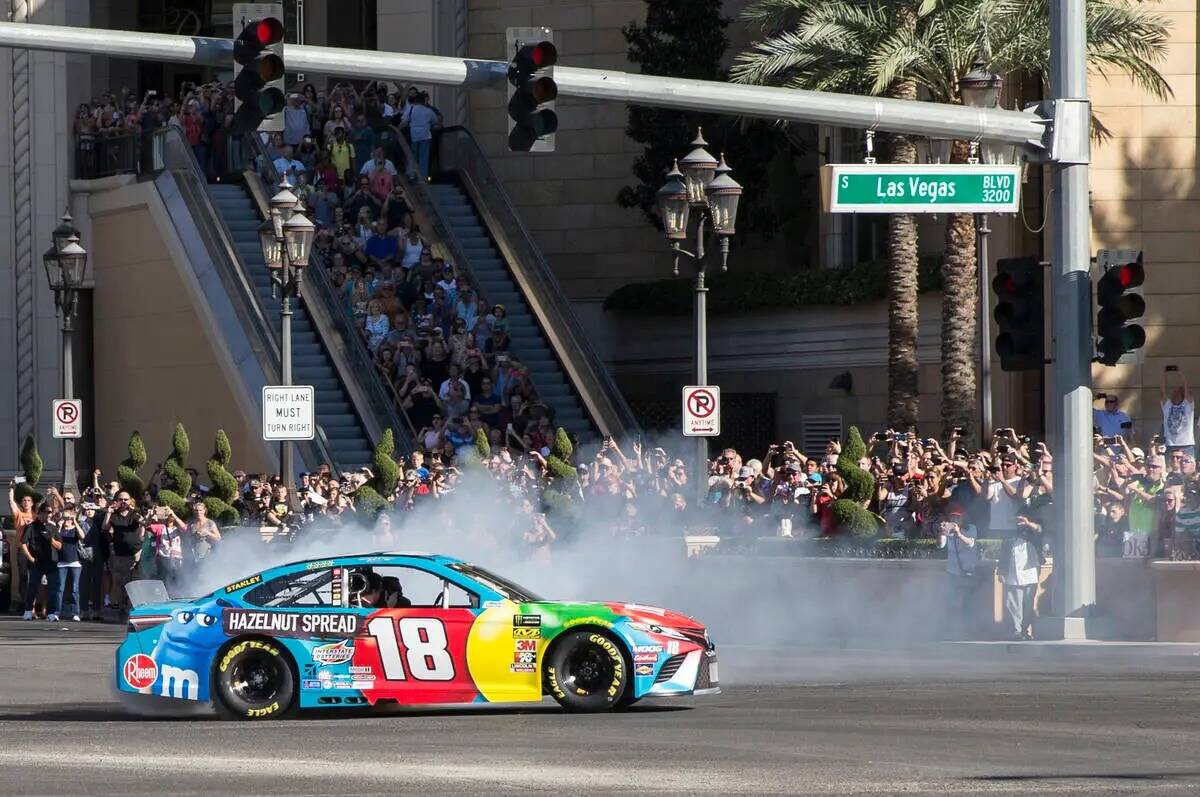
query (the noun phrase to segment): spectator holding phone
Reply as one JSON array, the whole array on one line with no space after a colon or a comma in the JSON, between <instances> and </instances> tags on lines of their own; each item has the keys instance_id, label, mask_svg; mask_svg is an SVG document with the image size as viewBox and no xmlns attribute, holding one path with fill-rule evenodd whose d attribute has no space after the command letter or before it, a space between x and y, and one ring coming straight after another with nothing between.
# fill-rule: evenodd
<instances>
[{"instance_id":1,"label":"spectator holding phone","mask_svg":"<svg viewBox=\"0 0 1200 797\"><path fill-rule=\"evenodd\" d=\"M56 539L55 530L50 521L50 506L45 502L37 507L34 520L25 526L20 545L20 551L26 562L27 581L25 587L23 611L23 619L32 621L34 604L44 577L47 583L48 596L57 595L58 585L57 550L63 545ZM46 619L52 622L60 620L57 614L49 612Z\"/></svg>"},{"instance_id":2,"label":"spectator holding phone","mask_svg":"<svg viewBox=\"0 0 1200 797\"><path fill-rule=\"evenodd\" d=\"M1181 450L1195 457L1195 431L1194 400L1185 376L1180 372L1181 384L1168 389L1168 372L1178 372L1178 366L1169 365L1164 368L1160 389L1163 417L1163 435L1167 451Z\"/></svg>"},{"instance_id":3,"label":"spectator holding phone","mask_svg":"<svg viewBox=\"0 0 1200 797\"><path fill-rule=\"evenodd\" d=\"M1111 393L1097 394L1097 398L1102 399L1104 403L1103 409L1093 409L1093 423L1096 430L1102 437L1111 438L1119 436L1129 439L1133 439L1132 420L1128 414L1119 409L1119 397Z\"/></svg>"},{"instance_id":4,"label":"spectator holding phone","mask_svg":"<svg viewBox=\"0 0 1200 797\"><path fill-rule=\"evenodd\" d=\"M935 528L938 547L946 550L946 571L948 579L947 622L955 636L960 635L969 628L970 601L979 582L975 578L975 570L979 562L979 552L976 546L977 532L975 526L967 522L962 507L950 504L941 520L936 523Z\"/></svg>"},{"instance_id":5,"label":"spectator holding phone","mask_svg":"<svg viewBox=\"0 0 1200 797\"><path fill-rule=\"evenodd\" d=\"M141 554L142 542L145 536L145 520L135 509L128 492L121 490L107 510L101 530L110 537L112 548L110 560L111 586L111 604L114 608L127 611L128 603L124 588L133 578Z\"/></svg>"},{"instance_id":6,"label":"spectator holding phone","mask_svg":"<svg viewBox=\"0 0 1200 797\"><path fill-rule=\"evenodd\" d=\"M59 543L56 556L58 569L57 588L47 592L50 602L48 619L53 618L57 619L60 614L70 616L72 621L80 622L80 597L82 566L83 565L80 548L84 542L86 533L81 527L73 499L68 497L57 524L54 528L54 538ZM70 602L64 605L64 598L69 591Z\"/></svg>"}]
</instances>

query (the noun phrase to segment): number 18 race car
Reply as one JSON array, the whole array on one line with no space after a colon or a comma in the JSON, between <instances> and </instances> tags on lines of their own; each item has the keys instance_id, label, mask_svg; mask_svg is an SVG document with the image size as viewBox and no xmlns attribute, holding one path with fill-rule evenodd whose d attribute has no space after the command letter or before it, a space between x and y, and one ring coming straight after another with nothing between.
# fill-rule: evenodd
<instances>
[{"instance_id":1,"label":"number 18 race car","mask_svg":"<svg viewBox=\"0 0 1200 797\"><path fill-rule=\"evenodd\" d=\"M271 719L298 708L539 701L547 692L569 711L601 711L629 705L644 697L719 693L716 653L704 627L682 614L638 604L549 602L479 567L445 556L384 553L300 562L262 571L196 599L170 600L161 581L137 581L127 587L133 607L127 636L116 654L116 685L120 691L193 701L211 701L225 717Z\"/></svg>"}]
</instances>

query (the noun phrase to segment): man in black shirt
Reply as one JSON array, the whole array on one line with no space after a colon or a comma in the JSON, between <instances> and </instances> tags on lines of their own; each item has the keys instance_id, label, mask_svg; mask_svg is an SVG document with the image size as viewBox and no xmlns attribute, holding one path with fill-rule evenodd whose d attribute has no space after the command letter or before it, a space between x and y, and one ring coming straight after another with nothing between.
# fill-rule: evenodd
<instances>
[{"instance_id":1,"label":"man in black shirt","mask_svg":"<svg viewBox=\"0 0 1200 797\"><path fill-rule=\"evenodd\" d=\"M49 521L50 510L47 504L43 503L37 509L35 520L26 525L21 542L21 553L28 563L27 572L27 582L24 595L23 617L26 621L33 619L33 604L39 593L43 577L47 580L47 596L57 594L59 576L55 554L56 549L62 546L55 538L54 530ZM52 622L59 620L57 615L49 614L46 619Z\"/></svg>"},{"instance_id":2,"label":"man in black shirt","mask_svg":"<svg viewBox=\"0 0 1200 797\"><path fill-rule=\"evenodd\" d=\"M144 519L135 511L129 493L122 490L108 509L102 528L103 532L109 536L112 544L112 555L110 559L111 583L111 605L116 609L128 611L128 603L124 587L132 580L141 552L142 541L145 533Z\"/></svg>"}]
</instances>

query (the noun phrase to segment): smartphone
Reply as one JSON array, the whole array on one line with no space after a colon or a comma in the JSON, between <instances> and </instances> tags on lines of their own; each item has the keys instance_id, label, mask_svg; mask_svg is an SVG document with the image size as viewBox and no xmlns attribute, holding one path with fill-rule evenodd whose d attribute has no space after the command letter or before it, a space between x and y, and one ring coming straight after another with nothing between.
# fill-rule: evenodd
<instances>
[{"instance_id":1,"label":"smartphone","mask_svg":"<svg viewBox=\"0 0 1200 797\"><path fill-rule=\"evenodd\" d=\"M12 484L23 484L27 481L25 476L14 476L12 480Z\"/></svg>"},{"instance_id":2,"label":"smartphone","mask_svg":"<svg viewBox=\"0 0 1200 797\"><path fill-rule=\"evenodd\" d=\"M1104 393L1096 393L1095 395L1095 399L1100 400L1106 399L1108 394Z\"/></svg>"},{"instance_id":3,"label":"smartphone","mask_svg":"<svg viewBox=\"0 0 1200 797\"><path fill-rule=\"evenodd\" d=\"M1166 365L1164 371L1167 372L1178 372L1178 365Z\"/></svg>"},{"instance_id":4,"label":"smartphone","mask_svg":"<svg viewBox=\"0 0 1200 797\"><path fill-rule=\"evenodd\" d=\"M1101 439L1106 445L1111 445L1116 443L1116 437L1105 437Z\"/></svg>"},{"instance_id":5,"label":"smartphone","mask_svg":"<svg viewBox=\"0 0 1200 797\"><path fill-rule=\"evenodd\" d=\"M895 434L894 439L898 441L907 441L909 436L908 433L899 432Z\"/></svg>"}]
</instances>

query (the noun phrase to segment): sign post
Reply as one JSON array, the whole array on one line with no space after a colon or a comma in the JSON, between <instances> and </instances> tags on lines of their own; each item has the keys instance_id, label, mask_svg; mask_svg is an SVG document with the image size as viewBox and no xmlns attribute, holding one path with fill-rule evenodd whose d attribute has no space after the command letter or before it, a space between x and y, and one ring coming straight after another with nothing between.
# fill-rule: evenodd
<instances>
[{"instance_id":1,"label":"sign post","mask_svg":"<svg viewBox=\"0 0 1200 797\"><path fill-rule=\"evenodd\" d=\"M831 164L823 166L821 172L822 206L827 213L939 214L950 213L1018 213L1020 205L1021 165L946 164L859 164Z\"/></svg>"},{"instance_id":2,"label":"sign post","mask_svg":"<svg viewBox=\"0 0 1200 797\"><path fill-rule=\"evenodd\" d=\"M82 402L77 399L55 399L52 403L52 436L56 439L76 439L82 437Z\"/></svg>"},{"instance_id":3,"label":"sign post","mask_svg":"<svg viewBox=\"0 0 1200 797\"><path fill-rule=\"evenodd\" d=\"M682 434L690 437L715 437L720 435L720 388L716 386L688 386L683 388L682 396L683 406L683 416Z\"/></svg>"},{"instance_id":4,"label":"sign post","mask_svg":"<svg viewBox=\"0 0 1200 797\"><path fill-rule=\"evenodd\" d=\"M315 411L314 388L310 386L263 386L263 425L262 432L264 441L284 441L311 440L315 438Z\"/></svg>"}]
</instances>

